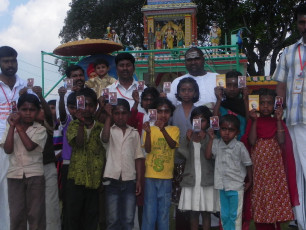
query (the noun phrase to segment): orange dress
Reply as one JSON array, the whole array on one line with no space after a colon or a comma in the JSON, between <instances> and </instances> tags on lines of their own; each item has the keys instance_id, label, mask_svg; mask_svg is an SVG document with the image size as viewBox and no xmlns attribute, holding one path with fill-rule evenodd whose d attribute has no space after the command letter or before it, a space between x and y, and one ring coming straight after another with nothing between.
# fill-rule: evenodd
<instances>
[{"instance_id":1,"label":"orange dress","mask_svg":"<svg viewBox=\"0 0 306 230\"><path fill-rule=\"evenodd\" d=\"M262 138L258 139L252 150L251 156L253 164L253 180L252 205L253 217L255 222L262 223L274 223L284 221L293 220L294 218L290 200L290 198L286 176L282 158L282 153L276 137L274 137L267 139Z\"/></svg>"}]
</instances>

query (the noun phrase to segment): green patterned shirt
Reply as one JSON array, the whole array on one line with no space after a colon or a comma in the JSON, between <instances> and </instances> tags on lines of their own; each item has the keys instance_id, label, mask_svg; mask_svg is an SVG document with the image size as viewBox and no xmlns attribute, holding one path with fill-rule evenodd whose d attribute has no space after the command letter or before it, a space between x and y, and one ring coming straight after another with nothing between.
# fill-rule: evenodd
<instances>
[{"instance_id":1,"label":"green patterned shirt","mask_svg":"<svg viewBox=\"0 0 306 230\"><path fill-rule=\"evenodd\" d=\"M83 147L78 147L76 143L76 139L78 131L79 125L79 120L75 120L69 123L67 134L67 139L72 149L72 153L71 158L68 175L68 179L73 179L76 185L82 185L88 188L93 189L97 189L101 183L102 172L105 159L105 150L100 139L100 133L103 128L103 124L96 121L92 128L88 139L86 130L84 126L84 143Z\"/></svg>"}]
</instances>

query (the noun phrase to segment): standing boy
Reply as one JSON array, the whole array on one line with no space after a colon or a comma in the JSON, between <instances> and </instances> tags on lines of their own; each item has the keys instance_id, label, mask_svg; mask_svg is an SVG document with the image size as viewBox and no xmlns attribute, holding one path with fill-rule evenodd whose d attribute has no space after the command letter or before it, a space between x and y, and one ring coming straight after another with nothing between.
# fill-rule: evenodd
<instances>
[{"instance_id":1,"label":"standing boy","mask_svg":"<svg viewBox=\"0 0 306 230\"><path fill-rule=\"evenodd\" d=\"M136 196L141 193L140 177L141 167L141 162L143 155L141 148L138 130L131 127L126 124L130 114L130 107L128 102L124 99L118 99L117 105L113 107L108 103L105 107L107 116L101 138L107 150L107 160L105 168L104 177L107 181L105 182L106 204L106 213L107 230L112 230L123 229L132 230L133 224L136 205ZM114 125L111 126L111 119L113 119Z\"/></svg>"},{"instance_id":2,"label":"standing boy","mask_svg":"<svg viewBox=\"0 0 306 230\"><path fill-rule=\"evenodd\" d=\"M77 229L96 230L98 226L99 192L98 194L98 189L101 184L101 178L103 167L105 160L105 151L100 140L100 134L104 124L94 121L94 115L97 105L97 97L94 91L88 88L84 88L79 91L77 96L83 95L85 98L85 109L78 109L75 115L77 119L70 122L67 132L67 139L72 149L67 182L66 187L65 206L65 229L72 230Z\"/></svg>"},{"instance_id":3,"label":"standing boy","mask_svg":"<svg viewBox=\"0 0 306 230\"><path fill-rule=\"evenodd\" d=\"M221 139L214 139L214 134L212 128L208 132L210 138L206 148L205 157L209 159L215 158L214 187L220 191L220 210L222 226L224 230L240 230L242 227L242 208L244 191L250 188L252 181L252 163L248 152L243 143L237 140L236 137L239 133L240 122L236 116L227 114L221 117L220 122L220 133ZM248 183L243 184L247 174L248 178Z\"/></svg>"}]
</instances>

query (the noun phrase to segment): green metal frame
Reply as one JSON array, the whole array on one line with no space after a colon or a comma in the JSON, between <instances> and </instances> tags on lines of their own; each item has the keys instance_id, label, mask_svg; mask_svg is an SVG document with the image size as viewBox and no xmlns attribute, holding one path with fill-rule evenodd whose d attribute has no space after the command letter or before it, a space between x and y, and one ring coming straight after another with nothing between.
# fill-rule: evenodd
<instances>
[{"instance_id":1,"label":"green metal frame","mask_svg":"<svg viewBox=\"0 0 306 230\"><path fill-rule=\"evenodd\" d=\"M154 59L155 66L154 68L155 72L187 72L184 64L185 63L184 56L185 52L190 48L174 48L176 49L148 50L142 50L122 51L114 52L113 55L124 52L131 53L135 56L136 60L136 74L139 79L143 81L143 74L148 73L148 69L149 56L153 54L154 57L162 57L159 55L168 55L168 60ZM242 57L239 53L238 44L235 45L228 45L204 47L198 47L203 51L205 58L205 68L213 72L217 72L217 70L226 69L235 69L241 73L240 59L246 59L246 57ZM49 91L45 95L44 66L45 63L53 65L52 63L46 62L44 56L47 55L66 61L69 65L77 63L77 62L70 60L76 57L65 57L56 55L52 53L41 51L42 84L42 92L44 97L48 96L51 92L66 76L62 76ZM223 64L216 64L217 61L230 61L235 63ZM217 54L213 56L213 50L218 50ZM234 54L233 56L227 57L228 53ZM148 65L143 67L139 67L140 64ZM79 57L79 62L83 57Z\"/></svg>"},{"instance_id":2,"label":"green metal frame","mask_svg":"<svg viewBox=\"0 0 306 230\"><path fill-rule=\"evenodd\" d=\"M58 66L54 64L49 62L46 62L44 56L46 55L51 56L65 61L69 64L67 65L75 64L76 62L71 60L72 57L67 57L55 55L55 54L42 51L41 52L41 61L42 79L42 95L45 97L47 97L52 91L66 76L67 75L62 76L49 91L45 94L45 86L44 75L45 77L44 68L44 64L46 63L48 64ZM81 59L80 57L79 61ZM74 56L73 58L75 58Z\"/></svg>"}]
</instances>

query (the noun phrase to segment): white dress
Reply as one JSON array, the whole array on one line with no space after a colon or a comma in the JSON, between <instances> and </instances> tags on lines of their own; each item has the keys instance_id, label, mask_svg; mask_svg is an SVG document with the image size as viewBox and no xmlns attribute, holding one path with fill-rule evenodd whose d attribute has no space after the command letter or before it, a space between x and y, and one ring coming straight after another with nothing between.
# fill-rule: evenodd
<instances>
[{"instance_id":1,"label":"white dress","mask_svg":"<svg viewBox=\"0 0 306 230\"><path fill-rule=\"evenodd\" d=\"M199 143L193 142L194 148L195 182L195 187L182 187L182 189L178 209L182 210L203 211L214 212L220 211L219 202L219 192L214 189L213 185L211 186L201 187L200 182L201 184L201 171L200 152L201 144Z\"/></svg>"}]
</instances>

